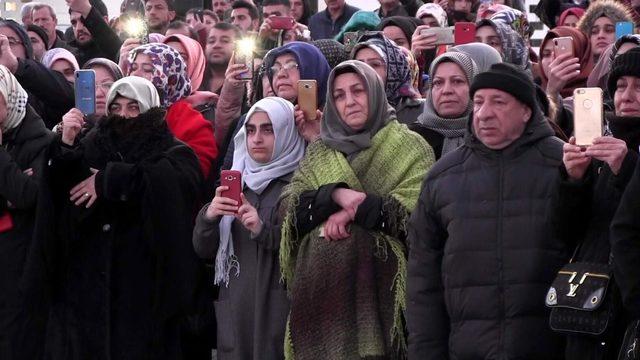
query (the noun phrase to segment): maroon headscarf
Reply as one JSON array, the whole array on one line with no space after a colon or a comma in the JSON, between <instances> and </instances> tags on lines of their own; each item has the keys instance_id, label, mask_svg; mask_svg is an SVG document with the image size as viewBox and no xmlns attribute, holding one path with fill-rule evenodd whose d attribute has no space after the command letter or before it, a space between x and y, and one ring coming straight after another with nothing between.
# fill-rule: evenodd
<instances>
[{"instance_id":1,"label":"maroon headscarf","mask_svg":"<svg viewBox=\"0 0 640 360\"><path fill-rule=\"evenodd\" d=\"M584 9L577 7L573 7L567 9L561 13L559 20L557 24L559 26L564 26L564 22L569 15L573 15L577 17L579 21L579 19L584 15L585 11Z\"/></svg>"}]
</instances>

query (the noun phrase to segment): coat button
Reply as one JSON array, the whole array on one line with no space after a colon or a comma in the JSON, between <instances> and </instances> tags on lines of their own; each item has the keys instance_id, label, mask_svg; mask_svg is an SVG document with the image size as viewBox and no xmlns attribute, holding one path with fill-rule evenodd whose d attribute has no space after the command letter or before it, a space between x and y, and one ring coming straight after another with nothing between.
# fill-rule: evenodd
<instances>
[{"instance_id":1,"label":"coat button","mask_svg":"<svg viewBox=\"0 0 640 360\"><path fill-rule=\"evenodd\" d=\"M104 232L106 232L110 231L111 227L111 225L109 224L104 224L102 228L103 233Z\"/></svg>"}]
</instances>

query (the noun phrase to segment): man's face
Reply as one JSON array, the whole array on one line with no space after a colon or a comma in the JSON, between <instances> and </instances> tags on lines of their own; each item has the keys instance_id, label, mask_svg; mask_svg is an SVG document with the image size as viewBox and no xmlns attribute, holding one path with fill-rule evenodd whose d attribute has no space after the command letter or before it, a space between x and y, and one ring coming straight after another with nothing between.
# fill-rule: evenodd
<instances>
[{"instance_id":1,"label":"man's face","mask_svg":"<svg viewBox=\"0 0 640 360\"><path fill-rule=\"evenodd\" d=\"M255 21L250 17L248 9L244 8L238 8L232 10L230 20L232 24L238 26L244 34L248 31L256 31L257 21L256 19Z\"/></svg>"},{"instance_id":2,"label":"man's face","mask_svg":"<svg viewBox=\"0 0 640 360\"><path fill-rule=\"evenodd\" d=\"M209 33L205 49L205 53L208 63L217 67L227 66L231 58L235 45L235 32L232 30L222 30L214 28Z\"/></svg>"},{"instance_id":3,"label":"man's face","mask_svg":"<svg viewBox=\"0 0 640 360\"><path fill-rule=\"evenodd\" d=\"M76 40L80 45L84 45L88 43L92 40L92 35L88 29L84 25L82 21L80 12L71 12L70 17L74 35Z\"/></svg>"},{"instance_id":4,"label":"man's face","mask_svg":"<svg viewBox=\"0 0 640 360\"><path fill-rule=\"evenodd\" d=\"M32 12L33 23L41 27L46 31L51 43L55 42L56 36L56 32L57 20L53 18L48 8L44 7L44 8L39 9Z\"/></svg>"},{"instance_id":5,"label":"man's face","mask_svg":"<svg viewBox=\"0 0 640 360\"><path fill-rule=\"evenodd\" d=\"M263 17L266 18L273 16L290 16L290 8L287 7L283 5L269 5L263 7Z\"/></svg>"},{"instance_id":6,"label":"man's face","mask_svg":"<svg viewBox=\"0 0 640 360\"><path fill-rule=\"evenodd\" d=\"M325 0L325 3L328 9L329 9L332 11L336 11L341 9L344 8L345 2L345 0Z\"/></svg>"},{"instance_id":7,"label":"man's face","mask_svg":"<svg viewBox=\"0 0 640 360\"><path fill-rule=\"evenodd\" d=\"M176 15L175 11L170 10L165 0L147 0L145 7L145 18L150 29L157 31L163 31L168 25L172 21L173 21Z\"/></svg>"},{"instance_id":8,"label":"man's face","mask_svg":"<svg viewBox=\"0 0 640 360\"><path fill-rule=\"evenodd\" d=\"M477 90L473 98L473 129L476 136L484 145L493 150L500 150L507 147L521 136L532 113L530 108L508 93L501 90L486 88Z\"/></svg>"},{"instance_id":9,"label":"man's face","mask_svg":"<svg viewBox=\"0 0 640 360\"><path fill-rule=\"evenodd\" d=\"M38 34L32 31L28 31L28 34L33 48L35 60L39 61L42 59L43 55L46 50L46 47L43 41Z\"/></svg>"},{"instance_id":10,"label":"man's face","mask_svg":"<svg viewBox=\"0 0 640 360\"><path fill-rule=\"evenodd\" d=\"M212 10L217 14L218 18L222 20L224 17L225 12L229 9L230 9L230 3L226 0L212 0Z\"/></svg>"}]
</instances>

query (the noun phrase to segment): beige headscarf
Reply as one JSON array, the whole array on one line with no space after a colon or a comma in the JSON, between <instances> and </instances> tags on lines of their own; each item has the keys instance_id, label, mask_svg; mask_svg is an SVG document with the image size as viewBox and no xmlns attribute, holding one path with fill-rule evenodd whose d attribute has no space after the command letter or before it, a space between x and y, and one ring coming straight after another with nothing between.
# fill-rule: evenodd
<instances>
[{"instance_id":1,"label":"beige headscarf","mask_svg":"<svg viewBox=\"0 0 640 360\"><path fill-rule=\"evenodd\" d=\"M135 76L127 76L115 82L110 89L107 98L107 103L106 112L109 116L109 106L117 96L121 96L127 98L135 100L138 102L141 114L146 112L151 108L160 106L160 98L154 84L143 78Z\"/></svg>"},{"instance_id":2,"label":"beige headscarf","mask_svg":"<svg viewBox=\"0 0 640 360\"><path fill-rule=\"evenodd\" d=\"M0 93L3 97L6 103L7 111L7 118L0 124L0 128L3 133L19 126L26 115L26 110L28 98L27 92L23 88L11 72L4 66L0 64Z\"/></svg>"}]
</instances>

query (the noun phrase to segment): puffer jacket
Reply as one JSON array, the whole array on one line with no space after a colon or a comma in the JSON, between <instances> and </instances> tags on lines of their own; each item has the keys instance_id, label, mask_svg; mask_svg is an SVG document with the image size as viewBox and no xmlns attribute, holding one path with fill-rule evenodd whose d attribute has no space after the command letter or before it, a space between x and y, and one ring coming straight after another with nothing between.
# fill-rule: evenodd
<instances>
[{"instance_id":1,"label":"puffer jacket","mask_svg":"<svg viewBox=\"0 0 640 360\"><path fill-rule=\"evenodd\" d=\"M568 250L554 235L547 214L562 157L562 143L541 115L535 114L528 123L522 136L506 148L499 151L488 149L469 130L463 146L444 156L433 167L424 183L417 207L409 223L409 252L407 286L407 323L409 331L409 359L563 359L562 337L553 334L548 325L548 313L544 303L545 295L558 270L567 260Z\"/></svg>"}]
</instances>

